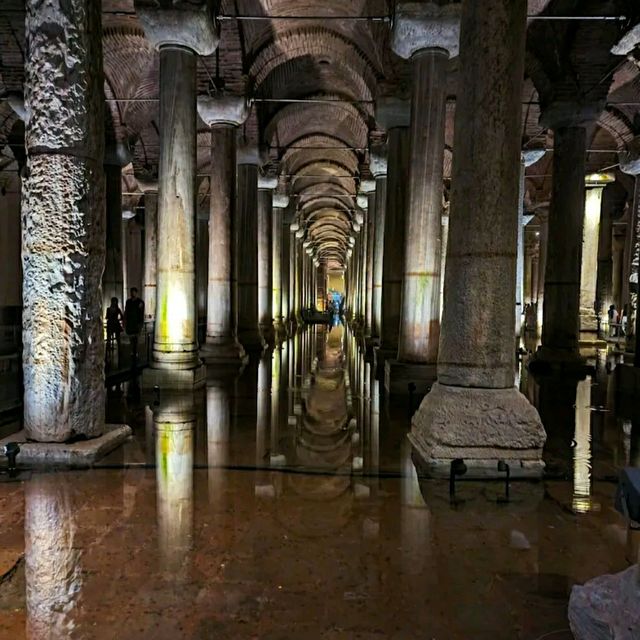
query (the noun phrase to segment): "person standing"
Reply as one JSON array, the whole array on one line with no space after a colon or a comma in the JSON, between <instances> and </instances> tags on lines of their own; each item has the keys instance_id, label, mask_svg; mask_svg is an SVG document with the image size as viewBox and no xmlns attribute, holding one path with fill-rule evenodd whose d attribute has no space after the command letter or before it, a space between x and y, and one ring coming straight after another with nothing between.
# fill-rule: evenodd
<instances>
[{"instance_id":1,"label":"person standing","mask_svg":"<svg viewBox=\"0 0 640 640\"><path fill-rule=\"evenodd\" d=\"M117 297L112 297L110 306L108 307L106 312L107 334L107 342L109 353L116 342L119 348L120 342L120 334L122 330L122 326L123 314L119 306L119 302Z\"/></svg>"},{"instance_id":2,"label":"person standing","mask_svg":"<svg viewBox=\"0 0 640 640\"><path fill-rule=\"evenodd\" d=\"M142 299L138 297L138 291L136 287L130 289L130 296L125 305L124 318L125 330L130 339L131 349L131 354L132 358L137 358L137 352L138 338L144 325L144 303Z\"/></svg>"}]
</instances>

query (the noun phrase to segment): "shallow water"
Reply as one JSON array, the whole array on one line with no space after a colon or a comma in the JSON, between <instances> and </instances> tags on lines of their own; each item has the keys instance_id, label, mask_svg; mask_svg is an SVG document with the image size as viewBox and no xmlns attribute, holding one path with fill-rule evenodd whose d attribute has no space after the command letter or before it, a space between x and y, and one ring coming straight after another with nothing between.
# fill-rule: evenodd
<instances>
[{"instance_id":1,"label":"shallow water","mask_svg":"<svg viewBox=\"0 0 640 640\"><path fill-rule=\"evenodd\" d=\"M615 407L614 374L607 373L604 353L597 357L596 376L582 380L534 379L523 371L520 387L538 407L549 436L545 454L549 475L543 482L512 482L510 503L503 503L504 483L458 481L455 504L450 503L448 482L418 480L405 435L409 427L407 403L387 404L372 363L365 362L353 336L339 327L309 329L249 366L238 378L210 373L207 388L191 394L139 398L135 383L108 397L107 418L113 422L127 421L134 428L134 438L91 471L35 474L26 482L0 484L0 574L15 569L0 585L0 638L219 638L506 639L570 638L566 610L571 585L626 568L626 525L613 508L616 472L624 465L640 463L638 420Z\"/></svg>"}]
</instances>

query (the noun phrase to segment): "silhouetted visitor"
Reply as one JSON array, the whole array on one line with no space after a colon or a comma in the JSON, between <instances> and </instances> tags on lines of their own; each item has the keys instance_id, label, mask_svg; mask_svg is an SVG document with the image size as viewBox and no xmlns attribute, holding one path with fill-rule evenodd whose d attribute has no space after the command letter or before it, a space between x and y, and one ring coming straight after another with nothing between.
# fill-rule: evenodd
<instances>
[{"instance_id":1,"label":"silhouetted visitor","mask_svg":"<svg viewBox=\"0 0 640 640\"><path fill-rule=\"evenodd\" d=\"M132 357L137 357L137 348L138 338L144 325L144 301L138 297L138 291L135 287L130 290L130 297L126 302L124 316L125 330L130 340Z\"/></svg>"},{"instance_id":2,"label":"silhouetted visitor","mask_svg":"<svg viewBox=\"0 0 640 640\"><path fill-rule=\"evenodd\" d=\"M107 334L107 343L110 348L115 340L119 347L120 341L120 336L122 329L123 314L119 306L119 302L117 297L112 297L110 306L108 307L106 312Z\"/></svg>"}]
</instances>

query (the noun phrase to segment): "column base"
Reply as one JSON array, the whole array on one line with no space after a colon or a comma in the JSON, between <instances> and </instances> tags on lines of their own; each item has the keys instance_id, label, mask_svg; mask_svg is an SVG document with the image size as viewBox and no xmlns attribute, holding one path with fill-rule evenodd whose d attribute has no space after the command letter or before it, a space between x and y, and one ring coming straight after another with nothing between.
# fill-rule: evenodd
<instances>
[{"instance_id":1,"label":"column base","mask_svg":"<svg viewBox=\"0 0 640 640\"><path fill-rule=\"evenodd\" d=\"M586 309L582 308L579 315L580 321L580 333L597 333L598 329L598 319L596 315L594 310L590 309Z\"/></svg>"},{"instance_id":2,"label":"column base","mask_svg":"<svg viewBox=\"0 0 640 640\"><path fill-rule=\"evenodd\" d=\"M264 343L269 346L274 346L276 339L276 334L274 326L271 324L260 324L259 327L261 336Z\"/></svg>"},{"instance_id":3,"label":"column base","mask_svg":"<svg viewBox=\"0 0 640 640\"><path fill-rule=\"evenodd\" d=\"M157 386L161 389L174 389L179 390L183 389L188 390L205 386L206 382L206 368L204 364L200 364L193 368L180 370L172 369L160 369L149 367L143 370L141 381L141 388L148 389Z\"/></svg>"},{"instance_id":4,"label":"column base","mask_svg":"<svg viewBox=\"0 0 640 640\"><path fill-rule=\"evenodd\" d=\"M504 477L504 473L498 471L498 461L509 463L512 477L538 478L542 476L544 469L542 454L546 434L537 411L516 388L497 389L472 388L447 386L436 382L412 418L412 428L409 439L417 455L423 462L426 475L437 477L449 476L451 462L456 459L463 459L467 467L467 477L496 478Z\"/></svg>"},{"instance_id":5,"label":"column base","mask_svg":"<svg viewBox=\"0 0 640 640\"><path fill-rule=\"evenodd\" d=\"M240 367L246 364L248 357L242 345L236 341L230 341L222 344L205 342L200 349L200 356L205 364L224 365L235 366Z\"/></svg>"},{"instance_id":6,"label":"column base","mask_svg":"<svg viewBox=\"0 0 640 640\"><path fill-rule=\"evenodd\" d=\"M278 344L286 340L288 334L287 329L284 323L276 323L274 326L275 339Z\"/></svg>"},{"instance_id":7,"label":"column base","mask_svg":"<svg viewBox=\"0 0 640 640\"><path fill-rule=\"evenodd\" d=\"M545 375L550 374L558 374L582 377L594 372L594 367L586 364L585 358L578 353L568 349L556 349L540 346L528 366L529 370L534 374L541 374Z\"/></svg>"},{"instance_id":8,"label":"column base","mask_svg":"<svg viewBox=\"0 0 640 640\"><path fill-rule=\"evenodd\" d=\"M435 364L428 364L404 362L394 359L389 359L385 361L384 370L384 383L386 392L390 395L398 395L409 396L409 384L413 383L415 387L414 395L419 396L424 396L430 389L436 380L437 374L437 368Z\"/></svg>"},{"instance_id":9,"label":"column base","mask_svg":"<svg viewBox=\"0 0 640 640\"><path fill-rule=\"evenodd\" d=\"M10 442L17 442L20 447L20 452L17 456L16 460L18 467L22 466L76 468L88 468L129 439L132 433L131 429L128 425L118 424L106 424L103 433L97 437L68 443L62 442L38 442L28 441L24 429L0 440L0 448Z\"/></svg>"}]
</instances>

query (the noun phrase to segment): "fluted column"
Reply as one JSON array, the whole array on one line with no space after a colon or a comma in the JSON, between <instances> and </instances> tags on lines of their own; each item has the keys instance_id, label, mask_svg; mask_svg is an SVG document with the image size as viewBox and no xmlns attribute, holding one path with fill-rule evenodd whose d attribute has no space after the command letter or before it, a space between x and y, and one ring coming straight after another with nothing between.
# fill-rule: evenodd
<instances>
[{"instance_id":1,"label":"fluted column","mask_svg":"<svg viewBox=\"0 0 640 640\"><path fill-rule=\"evenodd\" d=\"M102 316L103 299L101 281L105 259L104 133L101 4L96 0L51 0L45 4L36 0L27 0L26 7L25 107L28 114L25 131L27 171L22 190L23 333L24 426L27 439L60 442L77 435L100 436L104 426L104 348Z\"/></svg>"},{"instance_id":2,"label":"fluted column","mask_svg":"<svg viewBox=\"0 0 640 640\"><path fill-rule=\"evenodd\" d=\"M276 338L281 341L285 334L283 304L285 298L285 294L283 290L283 275L282 271L283 267L282 254L283 226L283 212L289 203L289 199L287 195L273 193L272 223L272 286L271 290L272 298L272 314Z\"/></svg>"},{"instance_id":3,"label":"fluted column","mask_svg":"<svg viewBox=\"0 0 640 640\"><path fill-rule=\"evenodd\" d=\"M238 192L237 213L238 225L236 231L237 253L239 257L237 268L238 330L238 339L247 351L261 351L264 345L258 324L258 172L259 159L255 149L242 149L238 156Z\"/></svg>"},{"instance_id":4,"label":"fluted column","mask_svg":"<svg viewBox=\"0 0 640 640\"><path fill-rule=\"evenodd\" d=\"M463 458L470 472L497 475L497 461L506 459L513 475L540 475L544 467L541 458L545 435L538 413L514 385L515 379L515 299L519 177L520 171L521 101L525 51L527 0L487 0L480 3L465 1L462 7L460 35L460 85L466 89L460 93L456 107L449 236L442 329L438 362L438 379L412 419L411 442L432 472L448 474L451 460ZM489 120L496 126L485 126Z\"/></svg>"},{"instance_id":5,"label":"fluted column","mask_svg":"<svg viewBox=\"0 0 640 640\"><path fill-rule=\"evenodd\" d=\"M204 384L204 369L198 356L195 277L196 171L196 115L197 55L209 55L217 48L218 40L210 14L204 9L165 10L136 5L137 15L151 44L159 50L160 83L160 153L158 177L159 185L157 224L157 297L152 356L149 368L143 372L143 385L179 388Z\"/></svg>"},{"instance_id":6,"label":"fluted column","mask_svg":"<svg viewBox=\"0 0 640 640\"><path fill-rule=\"evenodd\" d=\"M239 364L247 361L244 349L237 339L237 309L234 289L238 259L234 240L236 227L237 130L248 117L249 109L244 98L240 96L199 96L198 109L200 116L211 128L210 196L207 307L207 321L206 340L201 352L205 362Z\"/></svg>"},{"instance_id":7,"label":"fluted column","mask_svg":"<svg viewBox=\"0 0 640 640\"><path fill-rule=\"evenodd\" d=\"M373 147L370 153L370 170L375 180L376 187L375 192L374 236L373 255L373 267L372 272L373 276L372 319L372 337L379 345L383 331L382 316L382 294L385 218L387 195L387 162L386 149L382 147Z\"/></svg>"},{"instance_id":8,"label":"fluted column","mask_svg":"<svg viewBox=\"0 0 640 640\"><path fill-rule=\"evenodd\" d=\"M407 177L409 173L409 159L410 139L409 135L410 105L408 101L391 98L378 100L376 107L376 119L387 131L388 164L386 198L386 209L384 235L382 298L383 299L382 318L381 354L385 357L395 358L397 354L402 298L402 280L404 268L405 226L407 206Z\"/></svg>"},{"instance_id":9,"label":"fluted column","mask_svg":"<svg viewBox=\"0 0 640 640\"><path fill-rule=\"evenodd\" d=\"M272 273L273 269L272 256L273 228L273 193L277 185L277 178L260 176L258 180L258 215L257 228L258 240L258 321L263 339L267 343L273 343L274 339L273 312L272 302L273 298L273 286Z\"/></svg>"}]
</instances>

